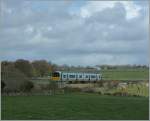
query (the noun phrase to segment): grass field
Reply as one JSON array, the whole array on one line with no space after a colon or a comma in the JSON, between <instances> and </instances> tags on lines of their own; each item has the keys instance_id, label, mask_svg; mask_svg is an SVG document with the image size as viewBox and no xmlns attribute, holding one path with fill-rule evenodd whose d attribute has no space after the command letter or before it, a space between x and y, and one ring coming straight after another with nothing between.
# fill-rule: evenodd
<instances>
[{"instance_id":1,"label":"grass field","mask_svg":"<svg viewBox=\"0 0 150 121\"><path fill-rule=\"evenodd\" d=\"M149 78L149 69L126 69L122 70L112 69L110 70L101 70L102 75L104 80L148 80Z\"/></svg>"},{"instance_id":2,"label":"grass field","mask_svg":"<svg viewBox=\"0 0 150 121\"><path fill-rule=\"evenodd\" d=\"M17 120L25 119L23 120L30 119L62 119L83 119L87 120L87 119L91 120L98 119L113 119L113 120L117 119L128 120L126 119L134 120L139 119L141 120L148 119L149 115L149 103L148 98L140 97L119 97L107 96L103 96L96 94L87 94L78 93L74 94L57 95L51 96L11 96L13 97L4 96L2 97L1 106L2 106L1 117L3 119L13 119Z\"/></svg>"}]
</instances>

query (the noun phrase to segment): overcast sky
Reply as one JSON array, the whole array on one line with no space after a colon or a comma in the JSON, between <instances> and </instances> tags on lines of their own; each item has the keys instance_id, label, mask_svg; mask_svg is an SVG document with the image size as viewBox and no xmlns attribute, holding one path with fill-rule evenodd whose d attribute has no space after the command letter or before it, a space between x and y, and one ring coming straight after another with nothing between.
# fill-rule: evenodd
<instances>
[{"instance_id":1,"label":"overcast sky","mask_svg":"<svg viewBox=\"0 0 150 121\"><path fill-rule=\"evenodd\" d=\"M149 7L147 1L143 2L135 1L106 1L108 2L100 1L80 1L63 0L59 1L45 0L1 0L0 6L1 12L0 23L0 60L11 60L13 61L21 58L30 60L45 59L52 62L58 64L80 65L84 65L111 64L148 64L148 36L149 30L148 25L149 19L149 15L148 11Z\"/></svg>"}]
</instances>

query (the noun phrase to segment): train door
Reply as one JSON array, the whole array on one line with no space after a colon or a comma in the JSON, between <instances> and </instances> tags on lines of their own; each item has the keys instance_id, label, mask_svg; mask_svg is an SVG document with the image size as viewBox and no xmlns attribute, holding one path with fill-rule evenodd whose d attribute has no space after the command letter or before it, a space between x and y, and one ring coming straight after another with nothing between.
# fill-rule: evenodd
<instances>
[{"instance_id":1,"label":"train door","mask_svg":"<svg viewBox=\"0 0 150 121\"><path fill-rule=\"evenodd\" d=\"M62 73L62 79L63 81L67 81L68 80L68 76L67 73Z\"/></svg>"}]
</instances>

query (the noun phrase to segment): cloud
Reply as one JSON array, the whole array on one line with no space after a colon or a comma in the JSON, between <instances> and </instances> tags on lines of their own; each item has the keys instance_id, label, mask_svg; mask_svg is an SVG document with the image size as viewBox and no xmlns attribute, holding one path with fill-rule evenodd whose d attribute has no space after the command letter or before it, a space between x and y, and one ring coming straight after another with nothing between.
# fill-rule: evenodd
<instances>
[{"instance_id":1,"label":"cloud","mask_svg":"<svg viewBox=\"0 0 150 121\"><path fill-rule=\"evenodd\" d=\"M131 1L108 1L109 2L103 1L89 1L86 5L81 8L81 13L80 13L82 17L88 17L92 15L92 14L96 12L100 12L107 9L114 8L116 4L119 4L123 6L126 11L126 19L131 19L135 17L139 16L139 12L141 9L141 7L133 3L135 2Z\"/></svg>"},{"instance_id":2,"label":"cloud","mask_svg":"<svg viewBox=\"0 0 150 121\"><path fill-rule=\"evenodd\" d=\"M1 40L0 41L0 60L14 60L20 58L28 59L32 60L37 59L43 59L50 60L55 63L59 64L82 65L110 64L148 64L148 8L145 3L141 5L132 1L131 2L127 1L122 2L114 1L107 2L97 1L90 1L86 2L79 6L78 7L78 2L74 3L73 1L72 3L61 1L57 2L53 1L22 1L14 0L13 3L8 0L3 0L2 2L3 4L1 9L2 11L2 21L0 33ZM73 4L75 4L73 9L71 8Z\"/></svg>"}]
</instances>

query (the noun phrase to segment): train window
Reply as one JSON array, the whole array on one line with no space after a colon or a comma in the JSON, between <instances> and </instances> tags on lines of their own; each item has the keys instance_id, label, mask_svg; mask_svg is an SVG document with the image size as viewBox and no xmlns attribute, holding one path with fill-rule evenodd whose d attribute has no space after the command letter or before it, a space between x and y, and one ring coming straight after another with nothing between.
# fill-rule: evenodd
<instances>
[{"instance_id":1,"label":"train window","mask_svg":"<svg viewBox=\"0 0 150 121\"><path fill-rule=\"evenodd\" d=\"M91 75L91 78L95 78L95 75Z\"/></svg>"},{"instance_id":2,"label":"train window","mask_svg":"<svg viewBox=\"0 0 150 121\"><path fill-rule=\"evenodd\" d=\"M70 78L75 78L75 75L69 75Z\"/></svg>"},{"instance_id":3,"label":"train window","mask_svg":"<svg viewBox=\"0 0 150 121\"><path fill-rule=\"evenodd\" d=\"M86 78L88 78L88 75L86 75Z\"/></svg>"},{"instance_id":4,"label":"train window","mask_svg":"<svg viewBox=\"0 0 150 121\"><path fill-rule=\"evenodd\" d=\"M63 78L66 78L66 75L63 75Z\"/></svg>"},{"instance_id":5,"label":"train window","mask_svg":"<svg viewBox=\"0 0 150 121\"><path fill-rule=\"evenodd\" d=\"M82 78L82 75L79 75L79 78Z\"/></svg>"},{"instance_id":6,"label":"train window","mask_svg":"<svg viewBox=\"0 0 150 121\"><path fill-rule=\"evenodd\" d=\"M59 77L59 73L57 72L55 72L51 74L53 75L51 76L55 77Z\"/></svg>"}]
</instances>

